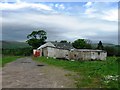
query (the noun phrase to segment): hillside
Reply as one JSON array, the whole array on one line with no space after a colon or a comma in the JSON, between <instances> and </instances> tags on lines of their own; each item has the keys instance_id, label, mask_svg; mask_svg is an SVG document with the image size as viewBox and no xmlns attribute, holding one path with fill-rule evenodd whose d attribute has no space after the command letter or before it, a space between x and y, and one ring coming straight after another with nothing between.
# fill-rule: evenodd
<instances>
[{"instance_id":1,"label":"hillside","mask_svg":"<svg viewBox=\"0 0 120 90\"><path fill-rule=\"evenodd\" d=\"M116 45L115 44L107 43L103 43L104 48L105 47L107 46L111 47L115 47ZM95 48L97 47L98 43L92 43L92 47Z\"/></svg>"},{"instance_id":2,"label":"hillside","mask_svg":"<svg viewBox=\"0 0 120 90\"><path fill-rule=\"evenodd\" d=\"M22 42L14 41L0 41L0 49L1 47L5 49L10 49L21 48L30 47L26 42ZM113 47L117 46L115 44L105 43L103 43L103 46L108 46ZM99 43L92 43L93 48L96 48L98 44Z\"/></svg>"},{"instance_id":3,"label":"hillside","mask_svg":"<svg viewBox=\"0 0 120 90\"><path fill-rule=\"evenodd\" d=\"M0 41L0 48L8 49L12 49L21 48L30 47L26 42L22 42L12 41ZM1 47L1 45L2 45L2 46Z\"/></svg>"}]
</instances>

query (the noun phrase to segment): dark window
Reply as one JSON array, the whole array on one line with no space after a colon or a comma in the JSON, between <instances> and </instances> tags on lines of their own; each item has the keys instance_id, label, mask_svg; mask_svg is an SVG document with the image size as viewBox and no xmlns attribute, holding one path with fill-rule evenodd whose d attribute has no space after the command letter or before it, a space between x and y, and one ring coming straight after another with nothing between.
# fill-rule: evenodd
<instances>
[{"instance_id":1,"label":"dark window","mask_svg":"<svg viewBox=\"0 0 120 90\"><path fill-rule=\"evenodd\" d=\"M42 56L44 56L44 52L42 50Z\"/></svg>"},{"instance_id":2,"label":"dark window","mask_svg":"<svg viewBox=\"0 0 120 90\"><path fill-rule=\"evenodd\" d=\"M73 55L76 57L76 54Z\"/></svg>"},{"instance_id":3,"label":"dark window","mask_svg":"<svg viewBox=\"0 0 120 90\"><path fill-rule=\"evenodd\" d=\"M100 55L100 52L98 52L98 55Z\"/></svg>"}]
</instances>

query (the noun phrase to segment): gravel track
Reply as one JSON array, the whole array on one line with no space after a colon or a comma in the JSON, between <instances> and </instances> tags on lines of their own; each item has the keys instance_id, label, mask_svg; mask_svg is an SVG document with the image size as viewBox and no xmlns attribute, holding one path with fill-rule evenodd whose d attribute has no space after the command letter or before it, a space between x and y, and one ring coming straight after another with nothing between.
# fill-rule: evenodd
<instances>
[{"instance_id":1,"label":"gravel track","mask_svg":"<svg viewBox=\"0 0 120 90\"><path fill-rule=\"evenodd\" d=\"M75 86L74 84L74 80L72 76L67 76L72 73L74 73L60 68L56 67L41 63L39 63L31 59L31 57L24 57L26 58L21 58L17 60L6 65L2 69L2 88L74 88Z\"/></svg>"}]
</instances>

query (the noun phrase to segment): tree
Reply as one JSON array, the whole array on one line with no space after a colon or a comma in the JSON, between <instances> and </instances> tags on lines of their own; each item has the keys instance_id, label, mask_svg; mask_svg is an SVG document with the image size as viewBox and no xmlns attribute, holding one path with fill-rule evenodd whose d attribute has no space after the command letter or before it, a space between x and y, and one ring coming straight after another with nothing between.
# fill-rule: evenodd
<instances>
[{"instance_id":1,"label":"tree","mask_svg":"<svg viewBox=\"0 0 120 90\"><path fill-rule=\"evenodd\" d=\"M85 49L91 48L91 44L87 43L88 42L84 39L78 39L76 40L72 43L72 44L74 48L79 49L84 49L87 48Z\"/></svg>"},{"instance_id":2,"label":"tree","mask_svg":"<svg viewBox=\"0 0 120 90\"><path fill-rule=\"evenodd\" d=\"M97 48L98 49L104 50L103 49L103 45L101 41L99 41Z\"/></svg>"},{"instance_id":3,"label":"tree","mask_svg":"<svg viewBox=\"0 0 120 90\"><path fill-rule=\"evenodd\" d=\"M120 56L120 46L114 45L116 46L106 46L105 45L104 50L107 51L107 55L110 56Z\"/></svg>"},{"instance_id":4,"label":"tree","mask_svg":"<svg viewBox=\"0 0 120 90\"><path fill-rule=\"evenodd\" d=\"M60 43L67 43L67 40L61 40Z\"/></svg>"},{"instance_id":5,"label":"tree","mask_svg":"<svg viewBox=\"0 0 120 90\"><path fill-rule=\"evenodd\" d=\"M86 49L92 49L92 44L91 46L92 42L92 41L88 39L85 40L86 44Z\"/></svg>"},{"instance_id":6,"label":"tree","mask_svg":"<svg viewBox=\"0 0 120 90\"><path fill-rule=\"evenodd\" d=\"M27 43L35 49L42 45L43 43L44 45L46 38L47 40L46 32L43 30L37 30L39 31L34 31L30 34L27 35L28 41L27 39Z\"/></svg>"},{"instance_id":7,"label":"tree","mask_svg":"<svg viewBox=\"0 0 120 90\"><path fill-rule=\"evenodd\" d=\"M112 56L116 55L116 51L117 52L114 47L110 46L106 46L105 45L104 50L107 51L107 54L108 56Z\"/></svg>"}]
</instances>

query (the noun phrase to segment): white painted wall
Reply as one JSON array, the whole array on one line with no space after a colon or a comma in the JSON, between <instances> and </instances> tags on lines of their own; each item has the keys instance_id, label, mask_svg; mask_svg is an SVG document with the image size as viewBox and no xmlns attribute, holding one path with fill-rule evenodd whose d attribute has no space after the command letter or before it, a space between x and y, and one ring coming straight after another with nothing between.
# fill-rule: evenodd
<instances>
[{"instance_id":1,"label":"white painted wall","mask_svg":"<svg viewBox=\"0 0 120 90\"><path fill-rule=\"evenodd\" d=\"M80 60L78 59L82 60L80 59L87 60L92 60L90 59L97 60L105 60L107 56L107 52L101 51L99 55L98 52L99 51L83 51L85 52L80 51L76 51L70 52L69 50L59 49L52 47L46 47L45 52L47 51L47 52L46 56L56 58L62 58L71 59ZM75 55L76 53L76 57L74 57L74 53ZM73 55L71 55L72 53Z\"/></svg>"}]
</instances>

